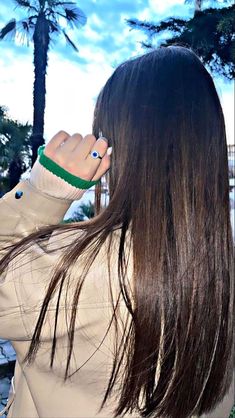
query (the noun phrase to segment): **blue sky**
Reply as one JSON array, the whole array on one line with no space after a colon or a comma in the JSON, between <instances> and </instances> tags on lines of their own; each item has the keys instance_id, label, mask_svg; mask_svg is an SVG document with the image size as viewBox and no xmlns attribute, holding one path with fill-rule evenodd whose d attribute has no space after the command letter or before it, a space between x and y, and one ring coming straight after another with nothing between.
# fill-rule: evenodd
<instances>
[{"instance_id":1,"label":"blue sky","mask_svg":"<svg viewBox=\"0 0 235 418\"><path fill-rule=\"evenodd\" d=\"M192 15L193 11L192 5L185 5L183 0L88 0L77 2L88 18L87 23L84 27L68 32L79 49L79 53L75 52L64 43L63 39L58 40L56 44L52 46L49 55L49 62L47 80L47 100L45 122L45 136L48 140L57 130L64 129L70 133L79 132L84 135L90 133L95 100L100 90L117 65L130 57L145 53L139 42L146 38L142 32L130 30L125 21L128 18L146 19L155 22L170 16L185 17ZM21 46L19 38L16 45L9 40L0 42L0 104L8 107L11 116L25 122L32 122L33 50L32 46ZM228 137L228 142L233 142L233 129L234 125L233 114L233 84L215 80L225 114ZM19 9L15 9L14 0L8 0L0 3L0 28L13 17L23 17Z\"/></svg>"}]
</instances>

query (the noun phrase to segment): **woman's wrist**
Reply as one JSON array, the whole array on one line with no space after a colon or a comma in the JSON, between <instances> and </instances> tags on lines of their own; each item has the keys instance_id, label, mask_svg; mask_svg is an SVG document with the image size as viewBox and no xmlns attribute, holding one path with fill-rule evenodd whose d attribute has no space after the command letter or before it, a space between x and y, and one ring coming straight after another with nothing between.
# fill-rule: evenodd
<instances>
[{"instance_id":1,"label":"woman's wrist","mask_svg":"<svg viewBox=\"0 0 235 418\"><path fill-rule=\"evenodd\" d=\"M70 184L47 169L40 163L38 158L32 168L30 173L29 182L35 187L41 191L51 196L63 199L78 200L82 197L86 190L75 187Z\"/></svg>"},{"instance_id":2,"label":"woman's wrist","mask_svg":"<svg viewBox=\"0 0 235 418\"><path fill-rule=\"evenodd\" d=\"M64 180L69 184L74 187L78 189L82 189L86 190L95 185L99 182L99 180L95 181L92 181L86 180L74 175L65 169L50 158L44 153L45 145L43 145L38 148L38 152L39 162L41 165L52 173Z\"/></svg>"}]
</instances>

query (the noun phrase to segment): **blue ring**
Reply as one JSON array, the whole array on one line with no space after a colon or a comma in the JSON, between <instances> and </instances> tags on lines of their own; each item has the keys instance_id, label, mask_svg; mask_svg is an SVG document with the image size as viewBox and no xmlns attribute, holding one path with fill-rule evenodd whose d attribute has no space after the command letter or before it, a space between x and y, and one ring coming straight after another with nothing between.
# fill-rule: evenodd
<instances>
[{"instance_id":1,"label":"blue ring","mask_svg":"<svg viewBox=\"0 0 235 418\"><path fill-rule=\"evenodd\" d=\"M93 157L91 158L97 159L98 158L102 159L102 158L97 151L94 150L89 154Z\"/></svg>"}]
</instances>

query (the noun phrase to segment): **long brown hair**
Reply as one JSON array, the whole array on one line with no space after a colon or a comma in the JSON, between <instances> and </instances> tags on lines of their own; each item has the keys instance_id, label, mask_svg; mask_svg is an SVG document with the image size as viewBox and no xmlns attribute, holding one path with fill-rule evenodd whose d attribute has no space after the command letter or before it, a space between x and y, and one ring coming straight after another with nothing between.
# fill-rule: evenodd
<instances>
[{"instance_id":1,"label":"long brown hair","mask_svg":"<svg viewBox=\"0 0 235 418\"><path fill-rule=\"evenodd\" d=\"M119 396L114 416L132 412L145 416L181 418L210 411L223 399L231 384L234 365L233 349L234 309L234 257L230 213L227 147L223 113L212 78L194 53L183 47L172 46L158 49L125 62L116 69L103 88L98 97L94 114L93 133L98 136L100 129L113 148L111 166L106 176L109 187L109 203L92 220L80 223L54 225L45 227L13 245L1 261L2 271L15 256L20 254L33 243L48 239L52 233L82 231L81 236L68 245L64 255L49 284L28 353L24 361L33 362L40 343L40 333L49 303L56 289L61 290L66 282L66 274L76 263L80 255L88 250L87 268L83 275L77 278L68 333L69 350L65 375L67 380L73 344L76 311L86 274L107 237L111 243L114 229L120 230L120 240L117 253L120 296L125 302L129 316L123 327L121 339L115 345L112 371L101 408L105 405L117 383ZM126 277L128 262L125 246L128 230L131 238L133 259L133 272L132 289ZM55 323L54 338L52 343L51 362L52 368L56 344L56 326L60 300L59 295ZM118 326L117 305L113 302L113 322L116 326L116 339ZM107 251L107 265L110 261L111 253ZM160 361L160 369L157 374L157 365Z\"/></svg>"}]
</instances>

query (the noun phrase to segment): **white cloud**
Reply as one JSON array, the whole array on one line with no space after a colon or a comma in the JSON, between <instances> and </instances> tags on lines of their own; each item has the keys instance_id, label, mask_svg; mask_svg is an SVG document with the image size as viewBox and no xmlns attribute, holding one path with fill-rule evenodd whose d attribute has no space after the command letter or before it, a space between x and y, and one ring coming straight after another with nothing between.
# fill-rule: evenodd
<instances>
[{"instance_id":1,"label":"white cloud","mask_svg":"<svg viewBox=\"0 0 235 418\"><path fill-rule=\"evenodd\" d=\"M152 15L151 10L149 7L142 10L142 11L137 14L136 18L141 21L144 20L142 21L146 20L147 21L152 20Z\"/></svg>"},{"instance_id":2,"label":"white cloud","mask_svg":"<svg viewBox=\"0 0 235 418\"><path fill-rule=\"evenodd\" d=\"M96 31L95 31L88 25L87 24L84 28L84 36L92 41L98 41L102 39L104 37L101 34Z\"/></svg>"},{"instance_id":3,"label":"white cloud","mask_svg":"<svg viewBox=\"0 0 235 418\"><path fill-rule=\"evenodd\" d=\"M162 1L158 0L159 1L153 0L149 0L149 7L151 8L151 12L158 14L160 14L167 13L170 8L176 5L182 5L184 4L184 0L166 0ZM152 18L155 17L157 16L152 16Z\"/></svg>"},{"instance_id":4,"label":"white cloud","mask_svg":"<svg viewBox=\"0 0 235 418\"><path fill-rule=\"evenodd\" d=\"M8 107L10 115L20 121L25 122L29 121L32 122L32 111L33 101L32 97L33 79L33 71L32 58L29 56L17 56L16 60L14 53L7 49L1 52L0 65L0 89L1 93L0 104Z\"/></svg>"},{"instance_id":5,"label":"white cloud","mask_svg":"<svg viewBox=\"0 0 235 418\"><path fill-rule=\"evenodd\" d=\"M90 64L85 67L80 67L68 61L63 61L57 58L56 54L51 54L50 63L48 74L47 102L45 122L45 134L48 139L58 130L62 129L66 130L70 133L78 132L84 135L91 132L94 104L94 96L97 96L107 79L112 74L113 70L110 66L104 63L96 63Z\"/></svg>"},{"instance_id":6,"label":"white cloud","mask_svg":"<svg viewBox=\"0 0 235 418\"><path fill-rule=\"evenodd\" d=\"M93 13L89 16L88 21L88 22L92 27L93 25L97 27L102 28L103 24L102 20L100 19L96 13Z\"/></svg>"},{"instance_id":7,"label":"white cloud","mask_svg":"<svg viewBox=\"0 0 235 418\"><path fill-rule=\"evenodd\" d=\"M88 61L94 64L100 64L100 65L104 64L105 60L104 59L104 55L105 55L100 48L89 47L89 48L85 46L80 46L79 49L79 55L81 58L85 58Z\"/></svg>"}]
</instances>

